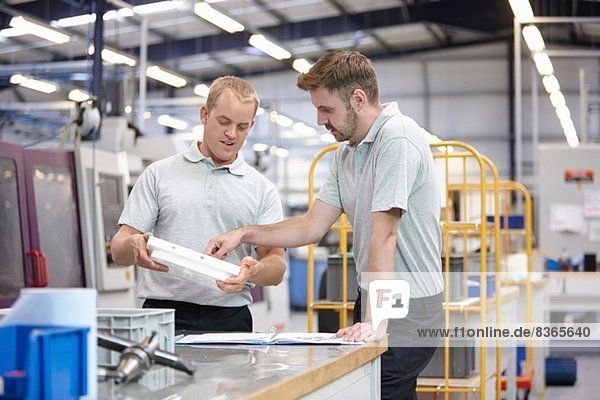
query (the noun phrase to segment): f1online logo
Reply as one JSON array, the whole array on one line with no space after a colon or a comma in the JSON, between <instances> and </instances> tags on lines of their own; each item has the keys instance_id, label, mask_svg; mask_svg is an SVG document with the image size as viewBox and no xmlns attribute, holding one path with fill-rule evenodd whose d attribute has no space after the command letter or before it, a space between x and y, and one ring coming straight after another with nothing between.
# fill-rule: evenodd
<instances>
[{"instance_id":1,"label":"f1online logo","mask_svg":"<svg viewBox=\"0 0 600 400\"><path fill-rule=\"evenodd\" d=\"M370 308L373 326L372 329L377 330L381 321L388 319L400 319L406 317L409 310L410 286L408 282L404 280L399 280L386 280L374 280L370 282L368 291L369 295Z\"/></svg>"}]
</instances>

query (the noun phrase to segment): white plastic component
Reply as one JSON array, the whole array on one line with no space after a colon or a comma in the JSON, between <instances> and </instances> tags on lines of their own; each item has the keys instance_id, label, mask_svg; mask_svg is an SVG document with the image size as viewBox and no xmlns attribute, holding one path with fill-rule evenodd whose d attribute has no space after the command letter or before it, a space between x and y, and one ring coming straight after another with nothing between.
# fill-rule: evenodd
<instances>
[{"instance_id":1,"label":"white plastic component","mask_svg":"<svg viewBox=\"0 0 600 400\"><path fill-rule=\"evenodd\" d=\"M240 266L230 263L184 247L176 245L167 241L151 236L147 243L147 248L152 251L151 258L155 261L184 273L195 272L219 280L224 280L233 276L237 276L240 272Z\"/></svg>"}]
</instances>

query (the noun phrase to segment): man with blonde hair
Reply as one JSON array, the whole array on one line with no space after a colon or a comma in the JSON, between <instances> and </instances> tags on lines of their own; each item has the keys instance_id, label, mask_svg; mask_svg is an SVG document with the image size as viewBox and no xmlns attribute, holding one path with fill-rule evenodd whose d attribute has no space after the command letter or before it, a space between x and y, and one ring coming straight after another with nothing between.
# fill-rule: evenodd
<instances>
[{"instance_id":1,"label":"man with blonde hair","mask_svg":"<svg viewBox=\"0 0 600 400\"><path fill-rule=\"evenodd\" d=\"M144 308L175 308L175 329L180 330L209 331L252 331L252 318L248 306L252 300L250 291L254 284L276 285L281 282L285 271L284 250L274 246L244 246L228 254L227 261L241 265L241 274L223 281L194 282L178 274L167 273L169 268L150 259L146 245L151 235L200 252L211 237L226 230L253 223L265 224L280 221L283 217L281 201L273 184L266 178L246 163L240 150L252 126L260 100L250 84L240 78L225 76L215 80L211 86L207 101L200 109L200 119L204 126L203 139L192 144L186 151L151 164L137 180L119 220L120 228L110 244L115 263L126 265L136 264L144 269L138 287L138 297L145 299Z\"/></svg>"},{"instance_id":2,"label":"man with blonde hair","mask_svg":"<svg viewBox=\"0 0 600 400\"><path fill-rule=\"evenodd\" d=\"M389 349L381 357L381 394L384 399L416 399L416 379L434 355L436 341L426 343L417 336L417 329L443 327L442 301L444 284L441 270L440 195L434 167L433 157L422 130L417 123L400 112L395 102L384 105L380 102L376 73L369 59L356 51L336 51L323 56L308 72L298 75L297 87L308 92L317 113L317 123L326 127L341 145L335 153L327 181L321 188L317 200L305 214L276 224L241 227L211 240L204 252L221 256L244 244L291 247L317 242L344 211L353 228L353 249L360 291L354 309L355 325L338 330L338 335L350 340L378 341L388 332ZM372 327L367 291L371 280L392 274L408 282L410 286L410 299L407 316L400 320L383 320L378 327ZM361 299L365 299L363 312Z\"/></svg>"}]
</instances>

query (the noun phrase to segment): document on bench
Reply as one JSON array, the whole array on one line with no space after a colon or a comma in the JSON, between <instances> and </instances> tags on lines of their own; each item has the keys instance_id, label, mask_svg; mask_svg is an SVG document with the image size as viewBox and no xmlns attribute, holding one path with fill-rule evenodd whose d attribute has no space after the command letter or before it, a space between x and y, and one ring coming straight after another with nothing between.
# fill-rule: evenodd
<instances>
[{"instance_id":1,"label":"document on bench","mask_svg":"<svg viewBox=\"0 0 600 400\"><path fill-rule=\"evenodd\" d=\"M193 345L216 344L232 344L255 345L363 345L365 342L352 342L346 341L342 338L337 338L335 334L331 333L312 333L294 332L276 333L278 332L254 333L234 332L236 333L211 333L186 335L176 341L176 345Z\"/></svg>"}]
</instances>

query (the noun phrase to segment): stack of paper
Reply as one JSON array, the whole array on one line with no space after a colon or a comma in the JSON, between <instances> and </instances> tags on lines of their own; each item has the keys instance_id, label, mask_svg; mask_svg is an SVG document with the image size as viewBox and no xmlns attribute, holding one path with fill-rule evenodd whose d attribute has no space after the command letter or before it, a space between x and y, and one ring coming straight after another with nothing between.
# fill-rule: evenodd
<instances>
[{"instance_id":1,"label":"stack of paper","mask_svg":"<svg viewBox=\"0 0 600 400\"><path fill-rule=\"evenodd\" d=\"M365 342L352 342L346 341L342 338L337 338L335 334L329 333L304 333L300 332L278 333L266 332L268 333L252 333L237 332L233 333L211 333L192 335L187 335L176 341L176 345L192 345L215 344L234 344L257 345L290 345L294 344L309 345L360 345Z\"/></svg>"}]
</instances>

